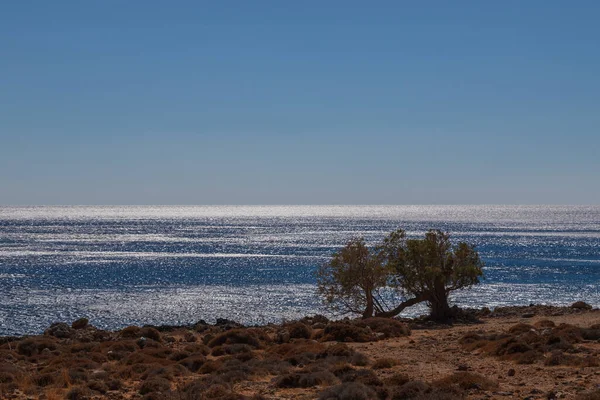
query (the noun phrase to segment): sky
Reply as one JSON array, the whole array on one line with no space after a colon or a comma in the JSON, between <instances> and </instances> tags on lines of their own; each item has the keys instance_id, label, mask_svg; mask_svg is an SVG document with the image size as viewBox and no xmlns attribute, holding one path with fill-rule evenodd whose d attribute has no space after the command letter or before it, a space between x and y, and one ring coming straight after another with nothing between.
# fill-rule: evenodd
<instances>
[{"instance_id":1,"label":"sky","mask_svg":"<svg viewBox=\"0 0 600 400\"><path fill-rule=\"evenodd\" d=\"M600 2L596 1L334 1L22 1L5 1L0 4L0 205L96 204L600 204Z\"/></svg>"}]
</instances>

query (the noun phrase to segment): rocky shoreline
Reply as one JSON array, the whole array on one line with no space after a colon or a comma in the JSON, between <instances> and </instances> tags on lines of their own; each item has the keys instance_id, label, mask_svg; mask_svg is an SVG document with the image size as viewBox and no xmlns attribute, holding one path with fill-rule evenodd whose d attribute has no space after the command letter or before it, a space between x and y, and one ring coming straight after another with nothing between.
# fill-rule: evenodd
<instances>
[{"instance_id":1,"label":"rocky shoreline","mask_svg":"<svg viewBox=\"0 0 600 400\"><path fill-rule=\"evenodd\" d=\"M226 319L218 319L214 325L203 321L187 326L131 326L115 332L97 329L84 318L69 324L56 322L40 336L0 337L0 399L146 399L340 399L410 399L517 398L537 399L574 398L587 400L600 398L600 310L579 301L570 307L536 305L475 310L460 310L453 325L436 324L425 319L372 319L331 321L322 316L307 317L284 324L248 327Z\"/></svg>"}]
</instances>

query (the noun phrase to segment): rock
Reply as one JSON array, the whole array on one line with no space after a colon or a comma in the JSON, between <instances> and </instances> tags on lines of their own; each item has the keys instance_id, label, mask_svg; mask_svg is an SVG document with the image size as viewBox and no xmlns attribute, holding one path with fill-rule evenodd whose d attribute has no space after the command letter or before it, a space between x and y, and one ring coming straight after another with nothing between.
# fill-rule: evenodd
<instances>
[{"instance_id":1,"label":"rock","mask_svg":"<svg viewBox=\"0 0 600 400\"><path fill-rule=\"evenodd\" d=\"M71 327L77 330L86 328L88 325L89 320L86 318L80 318L72 323Z\"/></svg>"},{"instance_id":2,"label":"rock","mask_svg":"<svg viewBox=\"0 0 600 400\"><path fill-rule=\"evenodd\" d=\"M468 371L470 369L469 366L462 364L460 364L457 368L458 371Z\"/></svg>"},{"instance_id":3,"label":"rock","mask_svg":"<svg viewBox=\"0 0 600 400\"><path fill-rule=\"evenodd\" d=\"M52 336L59 338L72 338L74 331L70 326L65 323L53 323L44 333L45 335Z\"/></svg>"},{"instance_id":4,"label":"rock","mask_svg":"<svg viewBox=\"0 0 600 400\"><path fill-rule=\"evenodd\" d=\"M583 310L591 310L593 307L589 304L586 303L582 301L578 301L574 303L570 306L570 307L574 309Z\"/></svg>"},{"instance_id":5,"label":"rock","mask_svg":"<svg viewBox=\"0 0 600 400\"><path fill-rule=\"evenodd\" d=\"M507 375L513 377L511 376L515 376L516 372L514 368L513 370L512 368L508 370Z\"/></svg>"}]
</instances>

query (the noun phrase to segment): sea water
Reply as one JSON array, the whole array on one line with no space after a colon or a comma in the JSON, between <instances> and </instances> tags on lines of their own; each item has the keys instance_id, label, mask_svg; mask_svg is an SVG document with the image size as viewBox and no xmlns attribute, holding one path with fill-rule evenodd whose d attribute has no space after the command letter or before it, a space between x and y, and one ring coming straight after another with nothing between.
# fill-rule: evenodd
<instances>
[{"instance_id":1,"label":"sea water","mask_svg":"<svg viewBox=\"0 0 600 400\"><path fill-rule=\"evenodd\" d=\"M55 321L71 321L85 315L95 326L114 329L133 324L181 324L224 317L249 324L277 322L316 313L326 313L315 292L315 269L351 238L363 237L372 245L393 229L402 228L412 237L418 237L431 228L451 232L453 240L475 244L485 262L485 278L481 285L455 294L452 299L458 305L472 307L538 304L569 304L579 299L600 306L600 206L181 206L156 206L98 207L76 206L72 207L0 207L0 335L38 333ZM408 316L424 312L423 306L405 310Z\"/></svg>"}]
</instances>

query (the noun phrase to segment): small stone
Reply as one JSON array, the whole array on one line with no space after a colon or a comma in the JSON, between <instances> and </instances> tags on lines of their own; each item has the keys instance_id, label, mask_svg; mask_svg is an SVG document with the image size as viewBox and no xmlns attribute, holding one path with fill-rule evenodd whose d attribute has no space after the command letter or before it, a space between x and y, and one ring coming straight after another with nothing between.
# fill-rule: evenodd
<instances>
[{"instance_id":1,"label":"small stone","mask_svg":"<svg viewBox=\"0 0 600 400\"><path fill-rule=\"evenodd\" d=\"M513 370L512 368L508 370L507 375L513 377L511 376L515 376L516 372L514 368Z\"/></svg>"}]
</instances>

